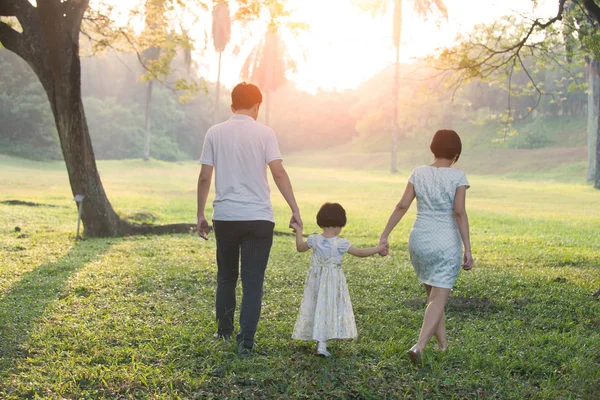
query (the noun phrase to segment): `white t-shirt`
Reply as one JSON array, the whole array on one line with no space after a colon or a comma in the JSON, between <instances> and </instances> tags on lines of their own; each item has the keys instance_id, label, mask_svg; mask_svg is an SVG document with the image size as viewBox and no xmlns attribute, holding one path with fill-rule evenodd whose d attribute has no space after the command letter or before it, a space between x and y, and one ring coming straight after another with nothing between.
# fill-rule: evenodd
<instances>
[{"instance_id":1,"label":"white t-shirt","mask_svg":"<svg viewBox=\"0 0 600 400\"><path fill-rule=\"evenodd\" d=\"M201 164L214 166L216 195L213 205L213 220L224 221L241 221L264 220L274 222L274 218L270 198L270 191L267 178L267 164L274 160L282 159L275 134L272 129L257 122L253 118L248 116L235 114L228 121L211 127L206 134L202 154L200 160Z\"/></svg>"}]
</instances>

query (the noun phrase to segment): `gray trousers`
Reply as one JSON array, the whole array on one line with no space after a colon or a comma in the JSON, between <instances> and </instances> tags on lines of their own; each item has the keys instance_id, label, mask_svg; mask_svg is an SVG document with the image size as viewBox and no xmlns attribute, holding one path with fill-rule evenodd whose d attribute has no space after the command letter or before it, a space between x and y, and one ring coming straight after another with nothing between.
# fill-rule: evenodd
<instances>
[{"instance_id":1,"label":"gray trousers","mask_svg":"<svg viewBox=\"0 0 600 400\"><path fill-rule=\"evenodd\" d=\"M242 292L242 298L239 317L240 331L237 336L237 343L243 343L247 347L254 347L254 338L261 312L264 277L273 240L274 223L267 221L220 221L212 220L216 239L218 272L217 277L216 304L216 317L218 325L217 334L228 337L234 332L234 317L236 306L236 289L238 277L241 270Z\"/></svg>"}]
</instances>

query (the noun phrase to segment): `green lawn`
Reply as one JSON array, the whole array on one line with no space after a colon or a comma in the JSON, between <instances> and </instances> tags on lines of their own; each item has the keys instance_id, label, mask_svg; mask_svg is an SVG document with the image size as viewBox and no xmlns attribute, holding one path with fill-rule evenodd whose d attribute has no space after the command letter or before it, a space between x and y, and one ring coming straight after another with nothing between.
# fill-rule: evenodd
<instances>
[{"instance_id":1,"label":"green lawn","mask_svg":"<svg viewBox=\"0 0 600 400\"><path fill-rule=\"evenodd\" d=\"M290 340L310 255L296 253L292 236L276 236L267 273L262 321L259 325L257 354L250 359L238 360L234 344L214 341L215 243L190 235L154 236L75 241L76 212L62 163L37 163L0 156L0 201L19 200L41 203L38 207L0 204L0 399L41 398L361 398L595 399L600 397L600 299L592 296L600 287L600 193L583 184L534 181L532 177L469 176L472 187L467 197L475 262L473 272L461 273L447 308L449 349L445 354L428 347L424 367L413 368L404 353L417 339L424 308L424 292L415 279L406 249L414 208L393 234L391 257L346 258L345 268L360 336L352 342L332 342L332 359L316 358L314 344ZM393 176L384 172L343 169L302 168L299 160L289 169L309 234L317 231L314 215L323 201L339 201L348 211L349 224L342 234L357 246L372 246L404 188L408 170ZM197 163L176 164L133 161L100 162L100 173L112 204L120 214L134 219L139 212L158 223L194 222ZM278 231L287 232L288 211L279 193L273 192Z\"/></svg>"}]
</instances>

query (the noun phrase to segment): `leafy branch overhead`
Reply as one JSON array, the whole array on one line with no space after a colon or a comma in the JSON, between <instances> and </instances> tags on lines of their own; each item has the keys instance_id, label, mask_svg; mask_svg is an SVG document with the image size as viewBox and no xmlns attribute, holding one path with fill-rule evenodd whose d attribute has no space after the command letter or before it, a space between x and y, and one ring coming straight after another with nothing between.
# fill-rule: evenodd
<instances>
[{"instance_id":1,"label":"leafy branch overhead","mask_svg":"<svg viewBox=\"0 0 600 400\"><path fill-rule=\"evenodd\" d=\"M126 11L101 2L97 7L88 10L81 28L81 33L89 39L91 53L95 54L110 49L120 53L134 52L144 72L140 79L144 82L156 81L181 94L181 99L189 99L191 95L203 87L195 74L192 57L194 39L189 34L197 24L202 13L207 11L208 7L204 2L198 1L164 0L149 0L136 4ZM171 66L174 59L179 55L184 58L186 69L176 81L169 80L175 72Z\"/></svg>"}]
</instances>

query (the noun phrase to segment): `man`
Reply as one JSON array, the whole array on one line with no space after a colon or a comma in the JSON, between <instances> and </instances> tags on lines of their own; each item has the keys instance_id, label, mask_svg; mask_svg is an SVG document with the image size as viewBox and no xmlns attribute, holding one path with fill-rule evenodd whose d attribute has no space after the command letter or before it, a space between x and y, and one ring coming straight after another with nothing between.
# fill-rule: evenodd
<instances>
[{"instance_id":1,"label":"man","mask_svg":"<svg viewBox=\"0 0 600 400\"><path fill-rule=\"evenodd\" d=\"M243 291L239 321L240 331L237 336L239 356L250 354L254 346L254 338L261 311L264 276L273 239L274 220L266 171L268 165L275 183L292 210L291 221L302 225L299 209L294 196L290 180L283 166L276 137L273 130L256 122L263 97L258 87L252 84L240 83L233 89L231 109L234 115L226 122L211 127L206 134L201 160L201 169L198 184L198 234L207 240L208 224L205 215L205 208L214 168L216 194L213 206L213 226L216 238L218 266L216 300L217 337L229 339L234 331L233 323L236 304L235 290L240 269ZM239 264L241 252L241 269Z\"/></svg>"}]
</instances>

